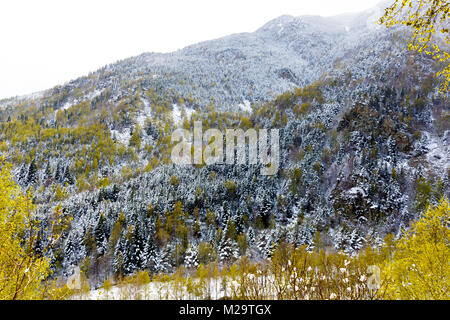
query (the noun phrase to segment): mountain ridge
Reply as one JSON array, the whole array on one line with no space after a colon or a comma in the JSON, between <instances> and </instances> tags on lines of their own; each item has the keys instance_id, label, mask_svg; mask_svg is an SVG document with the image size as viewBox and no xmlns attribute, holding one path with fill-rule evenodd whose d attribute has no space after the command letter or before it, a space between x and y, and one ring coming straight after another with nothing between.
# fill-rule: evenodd
<instances>
[{"instance_id":1,"label":"mountain ridge","mask_svg":"<svg viewBox=\"0 0 450 320\"><path fill-rule=\"evenodd\" d=\"M296 17L287 15L283 15L270 21L253 32L238 33L216 39L208 40L189 45L181 49L169 53L147 52L141 54L137 56L128 58L109 64L94 71L91 73L96 73L105 68L119 64L123 61L138 60L142 57L153 57L153 60L149 61L149 66L154 63L158 66L158 61L165 60L171 62L169 57L176 57L180 59L188 57L183 57L183 53L186 56L192 55L192 50L196 48L204 49L204 46L208 47L218 42L224 42L221 47L234 47L230 40L237 39L238 42L240 37L243 37L245 41L263 32L269 26L275 24L279 25L280 19L284 20L288 19L290 23L301 23L304 19L308 26L313 28L312 32L315 32L314 27L319 29L321 32L325 31L320 29L324 21L333 24L333 21L338 20L341 15L332 17L310 16L300 16ZM3 106L19 101L28 99L31 95L23 95L25 96L14 97L2 99L0 102ZM82 76L55 87L63 87L78 80L86 77L87 76ZM43 95L52 90L52 88L32 93L32 95ZM359 16L356 12L348 15L353 18ZM343 28L335 33L345 33ZM267 39L263 33L260 37ZM243 47L242 42L237 44ZM171 72L177 71L175 67L175 70L171 69ZM321 21L313 21L318 18ZM139 67L145 69L144 65ZM276 92L279 94L283 92ZM362 12L367 12L367 10ZM275 96L270 97L274 98Z\"/></svg>"}]
</instances>

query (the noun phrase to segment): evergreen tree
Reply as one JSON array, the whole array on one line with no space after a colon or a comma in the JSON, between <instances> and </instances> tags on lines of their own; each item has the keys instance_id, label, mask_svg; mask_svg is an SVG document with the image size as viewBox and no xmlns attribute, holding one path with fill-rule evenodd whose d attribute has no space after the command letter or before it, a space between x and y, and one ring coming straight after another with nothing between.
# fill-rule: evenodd
<instances>
[{"instance_id":1,"label":"evergreen tree","mask_svg":"<svg viewBox=\"0 0 450 320\"><path fill-rule=\"evenodd\" d=\"M122 253L123 251L123 264L124 274L132 274L134 271L139 270L144 268L145 252L145 245L143 235L141 231L140 224L138 223L135 225L129 226L125 237L123 237L119 242L119 246Z\"/></svg>"},{"instance_id":2,"label":"evergreen tree","mask_svg":"<svg viewBox=\"0 0 450 320\"><path fill-rule=\"evenodd\" d=\"M52 175L50 163L47 161L46 167L44 173L44 179L47 180L52 178Z\"/></svg>"},{"instance_id":3,"label":"evergreen tree","mask_svg":"<svg viewBox=\"0 0 450 320\"><path fill-rule=\"evenodd\" d=\"M198 265L197 248L192 246L191 246L187 249L186 253L184 263L187 268L196 268Z\"/></svg>"},{"instance_id":4,"label":"evergreen tree","mask_svg":"<svg viewBox=\"0 0 450 320\"><path fill-rule=\"evenodd\" d=\"M124 275L124 260L123 256L122 251L118 249L120 247L118 246L114 255L113 268L113 270L116 276L120 276Z\"/></svg>"},{"instance_id":5,"label":"evergreen tree","mask_svg":"<svg viewBox=\"0 0 450 320\"><path fill-rule=\"evenodd\" d=\"M359 235L356 229L353 229L352 233L351 233L347 242L346 252L350 254L351 254L358 251L363 248L364 242L366 240Z\"/></svg>"},{"instance_id":6,"label":"evergreen tree","mask_svg":"<svg viewBox=\"0 0 450 320\"><path fill-rule=\"evenodd\" d=\"M150 232L148 235L144 251L143 259L143 263L144 267L149 269L150 271L155 272L156 272L156 266L158 258L157 257L158 253L158 248L154 239L154 233Z\"/></svg>"},{"instance_id":7,"label":"evergreen tree","mask_svg":"<svg viewBox=\"0 0 450 320\"><path fill-rule=\"evenodd\" d=\"M170 245L166 245L156 256L155 264L155 268L156 272L159 272L168 273L172 270L173 252L174 251L172 246Z\"/></svg>"},{"instance_id":8,"label":"evergreen tree","mask_svg":"<svg viewBox=\"0 0 450 320\"><path fill-rule=\"evenodd\" d=\"M66 183L70 185L72 185L74 184L74 180L70 172L70 169L67 165L64 171L63 180L64 185Z\"/></svg>"},{"instance_id":9,"label":"evergreen tree","mask_svg":"<svg viewBox=\"0 0 450 320\"><path fill-rule=\"evenodd\" d=\"M92 230L90 226L86 231L84 236L83 243L85 247L86 251L88 255L93 254L95 251L96 253L96 243L94 235L92 234Z\"/></svg>"},{"instance_id":10,"label":"evergreen tree","mask_svg":"<svg viewBox=\"0 0 450 320\"><path fill-rule=\"evenodd\" d=\"M228 238L223 238L225 239L221 241L219 245L219 256L220 262L224 263L228 263L233 261L239 257L239 251L238 246L236 242Z\"/></svg>"},{"instance_id":11,"label":"evergreen tree","mask_svg":"<svg viewBox=\"0 0 450 320\"><path fill-rule=\"evenodd\" d=\"M17 180L18 180L19 184L23 185L22 186L26 184L26 180L28 171L26 164L23 164L19 172Z\"/></svg>"},{"instance_id":12,"label":"evergreen tree","mask_svg":"<svg viewBox=\"0 0 450 320\"><path fill-rule=\"evenodd\" d=\"M99 255L103 255L105 253L106 245L107 234L106 225L106 221L105 214L101 213L94 230L94 234L97 247L97 251Z\"/></svg>"},{"instance_id":13,"label":"evergreen tree","mask_svg":"<svg viewBox=\"0 0 450 320\"><path fill-rule=\"evenodd\" d=\"M79 243L79 242L76 236L72 233L71 233L67 239L64 246L64 263L67 267L78 264L77 263L77 254L78 250L77 247Z\"/></svg>"},{"instance_id":14,"label":"evergreen tree","mask_svg":"<svg viewBox=\"0 0 450 320\"><path fill-rule=\"evenodd\" d=\"M36 163L34 158L29 165L27 176L26 179L26 184L28 185L37 183L38 179L37 172L37 168Z\"/></svg>"},{"instance_id":15,"label":"evergreen tree","mask_svg":"<svg viewBox=\"0 0 450 320\"><path fill-rule=\"evenodd\" d=\"M111 198L110 200L114 202L116 202L118 199L118 197L120 190L119 186L116 184L114 184L113 187Z\"/></svg>"},{"instance_id":16,"label":"evergreen tree","mask_svg":"<svg viewBox=\"0 0 450 320\"><path fill-rule=\"evenodd\" d=\"M63 180L63 171L60 160L59 162L58 160L57 166L55 172L55 177L54 177L56 182L61 183Z\"/></svg>"},{"instance_id":17,"label":"evergreen tree","mask_svg":"<svg viewBox=\"0 0 450 320\"><path fill-rule=\"evenodd\" d=\"M256 238L254 230L252 227L249 227L247 234L248 239L248 243L251 247L255 245L256 241Z\"/></svg>"}]
</instances>

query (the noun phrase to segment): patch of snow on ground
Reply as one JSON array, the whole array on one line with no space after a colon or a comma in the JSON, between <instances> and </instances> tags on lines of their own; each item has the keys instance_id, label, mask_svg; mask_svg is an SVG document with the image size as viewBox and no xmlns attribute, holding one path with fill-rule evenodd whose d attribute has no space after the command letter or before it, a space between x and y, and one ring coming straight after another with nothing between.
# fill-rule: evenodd
<instances>
[{"instance_id":1,"label":"patch of snow on ground","mask_svg":"<svg viewBox=\"0 0 450 320\"><path fill-rule=\"evenodd\" d=\"M130 132L130 128L125 128L121 131L115 130L111 130L111 137L114 138L114 136L117 140L119 142L125 145L128 145L131 136Z\"/></svg>"},{"instance_id":2,"label":"patch of snow on ground","mask_svg":"<svg viewBox=\"0 0 450 320\"><path fill-rule=\"evenodd\" d=\"M178 105L177 104L173 104L173 106L172 117L175 124L180 124L182 119L181 118L181 111Z\"/></svg>"},{"instance_id":3,"label":"patch of snow on ground","mask_svg":"<svg viewBox=\"0 0 450 320\"><path fill-rule=\"evenodd\" d=\"M6 108L10 106L12 106L26 100L33 100L41 98L44 95L44 91L38 91L40 92L36 92L29 94L15 97L3 99L0 99L0 108Z\"/></svg>"},{"instance_id":4,"label":"patch of snow on ground","mask_svg":"<svg viewBox=\"0 0 450 320\"><path fill-rule=\"evenodd\" d=\"M446 173L449 168L450 164L450 131L446 131L443 138L436 136L424 131L423 133L426 138L426 147L428 151L425 155L428 162L436 171Z\"/></svg>"},{"instance_id":5,"label":"patch of snow on ground","mask_svg":"<svg viewBox=\"0 0 450 320\"><path fill-rule=\"evenodd\" d=\"M184 111L188 120L190 119L192 115L195 111L194 109L186 107L180 108L177 104L173 104L173 108L172 115L173 120L176 125L180 125L182 123L183 119L183 115L182 111Z\"/></svg>"},{"instance_id":6,"label":"patch of snow on ground","mask_svg":"<svg viewBox=\"0 0 450 320\"><path fill-rule=\"evenodd\" d=\"M97 89L87 95L87 97L90 101L91 100L96 97L100 95L101 94L103 90L99 90Z\"/></svg>"},{"instance_id":7,"label":"patch of snow on ground","mask_svg":"<svg viewBox=\"0 0 450 320\"><path fill-rule=\"evenodd\" d=\"M194 295L187 292L186 287L176 290L173 286L173 282L163 282L154 281L139 287L132 285L113 286L107 293L104 289L91 290L88 294L75 295L71 297L71 299L90 300L118 300L131 299L154 300L190 300L198 298ZM211 300L217 300L224 297L232 296L232 290L239 287L238 281L229 278L227 288L224 290L221 279L210 279L206 284L205 290L208 294ZM274 277L267 277L266 281L270 283L274 283ZM249 278L254 278L254 275L248 275ZM198 282L198 279L194 279L194 282Z\"/></svg>"},{"instance_id":8,"label":"patch of snow on ground","mask_svg":"<svg viewBox=\"0 0 450 320\"><path fill-rule=\"evenodd\" d=\"M244 100L244 102L238 105L239 107L242 111L251 113L252 111L252 110L251 106L250 101L246 100Z\"/></svg>"},{"instance_id":9,"label":"patch of snow on ground","mask_svg":"<svg viewBox=\"0 0 450 320\"><path fill-rule=\"evenodd\" d=\"M75 105L75 103L70 101L66 102L60 109L65 110L67 110L74 105Z\"/></svg>"},{"instance_id":10,"label":"patch of snow on ground","mask_svg":"<svg viewBox=\"0 0 450 320\"><path fill-rule=\"evenodd\" d=\"M144 99L142 101L144 105L144 110L137 115L136 119L136 123L142 128L144 128L145 122L148 119L146 118L150 118L152 114L152 111L148 101Z\"/></svg>"},{"instance_id":11,"label":"patch of snow on ground","mask_svg":"<svg viewBox=\"0 0 450 320\"><path fill-rule=\"evenodd\" d=\"M195 111L195 110L191 108L187 108L187 106L185 109L186 115L188 119L189 120L190 120L192 115Z\"/></svg>"},{"instance_id":12,"label":"patch of snow on ground","mask_svg":"<svg viewBox=\"0 0 450 320\"><path fill-rule=\"evenodd\" d=\"M280 28L278 32L278 35L281 35L284 30L283 24L281 23L279 23L278 26Z\"/></svg>"},{"instance_id":13,"label":"patch of snow on ground","mask_svg":"<svg viewBox=\"0 0 450 320\"><path fill-rule=\"evenodd\" d=\"M359 195L362 195L360 196L365 197L366 195L363 189L359 187L354 187L350 189L346 192L350 195L355 197Z\"/></svg>"},{"instance_id":14,"label":"patch of snow on ground","mask_svg":"<svg viewBox=\"0 0 450 320\"><path fill-rule=\"evenodd\" d=\"M46 91L40 91L36 92L22 96L20 98L25 100L34 99L32 100L37 99L43 97L43 96L45 92Z\"/></svg>"}]
</instances>

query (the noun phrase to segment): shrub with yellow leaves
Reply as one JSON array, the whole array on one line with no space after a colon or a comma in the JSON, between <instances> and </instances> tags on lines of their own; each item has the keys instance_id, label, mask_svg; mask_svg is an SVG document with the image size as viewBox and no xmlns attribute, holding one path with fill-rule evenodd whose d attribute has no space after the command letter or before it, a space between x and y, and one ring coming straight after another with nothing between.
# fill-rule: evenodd
<instances>
[{"instance_id":1,"label":"shrub with yellow leaves","mask_svg":"<svg viewBox=\"0 0 450 320\"><path fill-rule=\"evenodd\" d=\"M389 299L450 299L450 208L448 200L441 200L436 207L430 207L423 213L422 217L412 224L410 229L404 233L403 237L396 243L392 258L381 266L382 278L382 286L379 292L380 298Z\"/></svg>"},{"instance_id":2,"label":"shrub with yellow leaves","mask_svg":"<svg viewBox=\"0 0 450 320\"><path fill-rule=\"evenodd\" d=\"M450 42L450 37L448 25L448 20L450 16L450 2L446 0L396 0L393 5L385 9L385 15L379 19L379 23L387 26L388 28L397 25L404 25L412 29L413 32L410 41L408 45L408 49L420 53L424 53L443 64L443 66L436 76L442 76L445 80L441 83L440 92L445 95L448 94L450 81L450 56L449 52L444 51L443 48L437 40L435 35L439 32L442 36L442 42L447 46Z\"/></svg>"},{"instance_id":3,"label":"shrub with yellow leaves","mask_svg":"<svg viewBox=\"0 0 450 320\"><path fill-rule=\"evenodd\" d=\"M4 158L0 158L0 299L4 300L19 299L62 299L67 292L67 288L57 288L53 282L48 280L50 273L50 261L45 255L39 255L34 252L34 248L38 239L39 223L32 214L35 208L32 202L30 194L24 194L13 180L10 172L11 167ZM62 232L61 223L61 211L58 207L51 217L49 242L51 246L55 244Z\"/></svg>"}]
</instances>

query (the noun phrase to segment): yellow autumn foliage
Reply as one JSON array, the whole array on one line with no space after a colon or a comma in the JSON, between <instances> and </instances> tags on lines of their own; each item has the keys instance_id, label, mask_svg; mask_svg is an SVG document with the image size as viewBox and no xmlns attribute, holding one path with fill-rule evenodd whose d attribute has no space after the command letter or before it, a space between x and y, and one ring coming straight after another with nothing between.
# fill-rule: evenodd
<instances>
[{"instance_id":1,"label":"yellow autumn foliage","mask_svg":"<svg viewBox=\"0 0 450 320\"><path fill-rule=\"evenodd\" d=\"M421 53L425 53L444 65L436 76L442 76L444 80L441 84L440 91L444 95L448 94L450 81L450 53L443 49L442 45L448 45L450 42L450 37L448 23L450 15L450 1L446 0L396 0L393 5L385 9L385 15L379 19L379 23L387 26L388 28L397 25L403 25L412 28L413 32L410 41L408 45L408 49ZM437 34L440 34L442 39L441 44L437 39Z\"/></svg>"},{"instance_id":2,"label":"yellow autumn foliage","mask_svg":"<svg viewBox=\"0 0 450 320\"><path fill-rule=\"evenodd\" d=\"M33 216L33 211L35 207L32 203L30 195L25 195L12 179L9 165L4 159L0 158L0 300L27 299L61 298L64 293L64 289L58 289L47 279L50 274L50 262L48 258L35 254L34 247L38 239L38 223ZM57 239L57 232L53 232L49 240L52 245ZM60 211L56 209L53 218L58 223ZM51 225L55 231L58 227L56 223Z\"/></svg>"},{"instance_id":3,"label":"yellow autumn foliage","mask_svg":"<svg viewBox=\"0 0 450 320\"><path fill-rule=\"evenodd\" d=\"M441 200L437 207L428 207L420 219L413 223L411 227L395 245L395 249L392 258L381 266L382 278L382 286L379 292L380 297L386 299L435 299L450 299L450 208L448 200Z\"/></svg>"}]
</instances>

